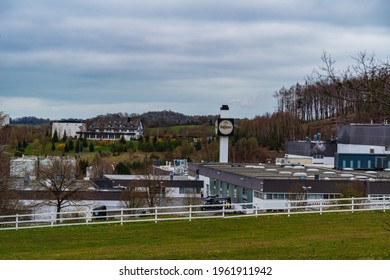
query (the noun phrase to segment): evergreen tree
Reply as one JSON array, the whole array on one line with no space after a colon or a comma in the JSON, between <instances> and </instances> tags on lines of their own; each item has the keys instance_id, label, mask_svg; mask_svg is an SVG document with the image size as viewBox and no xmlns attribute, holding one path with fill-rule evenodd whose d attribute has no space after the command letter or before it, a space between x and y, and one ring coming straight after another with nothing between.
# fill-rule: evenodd
<instances>
[{"instance_id":1,"label":"evergreen tree","mask_svg":"<svg viewBox=\"0 0 390 280\"><path fill-rule=\"evenodd\" d=\"M67 134L65 130L62 138L63 143L64 142L66 142L67 138Z\"/></svg>"},{"instance_id":2,"label":"evergreen tree","mask_svg":"<svg viewBox=\"0 0 390 280\"><path fill-rule=\"evenodd\" d=\"M64 152L67 153L69 152L69 148L68 143L65 143Z\"/></svg>"},{"instance_id":3,"label":"evergreen tree","mask_svg":"<svg viewBox=\"0 0 390 280\"><path fill-rule=\"evenodd\" d=\"M116 164L116 168L115 166L116 172L118 174L127 175L131 174L130 169L130 168L129 164L124 163L122 162L118 162L120 163Z\"/></svg>"},{"instance_id":4,"label":"evergreen tree","mask_svg":"<svg viewBox=\"0 0 390 280\"><path fill-rule=\"evenodd\" d=\"M73 140L70 140L68 143L69 151L73 151L74 149L74 144Z\"/></svg>"},{"instance_id":5,"label":"evergreen tree","mask_svg":"<svg viewBox=\"0 0 390 280\"><path fill-rule=\"evenodd\" d=\"M124 145L125 143L126 145L126 141L123 136L120 138L120 139L119 143Z\"/></svg>"},{"instance_id":6,"label":"evergreen tree","mask_svg":"<svg viewBox=\"0 0 390 280\"><path fill-rule=\"evenodd\" d=\"M89 164L88 160L84 159L81 159L79 162L79 167L83 175L86 175L86 170L89 165Z\"/></svg>"},{"instance_id":7,"label":"evergreen tree","mask_svg":"<svg viewBox=\"0 0 390 280\"><path fill-rule=\"evenodd\" d=\"M82 139L82 147L87 148L88 147L88 143L87 139L83 138L85 139Z\"/></svg>"},{"instance_id":8,"label":"evergreen tree","mask_svg":"<svg viewBox=\"0 0 390 280\"><path fill-rule=\"evenodd\" d=\"M75 150L76 153L81 153L82 151L82 146L79 139L78 141L77 139Z\"/></svg>"},{"instance_id":9,"label":"evergreen tree","mask_svg":"<svg viewBox=\"0 0 390 280\"><path fill-rule=\"evenodd\" d=\"M57 130L55 130L52 138L52 143L54 143L58 142L58 134Z\"/></svg>"}]
</instances>

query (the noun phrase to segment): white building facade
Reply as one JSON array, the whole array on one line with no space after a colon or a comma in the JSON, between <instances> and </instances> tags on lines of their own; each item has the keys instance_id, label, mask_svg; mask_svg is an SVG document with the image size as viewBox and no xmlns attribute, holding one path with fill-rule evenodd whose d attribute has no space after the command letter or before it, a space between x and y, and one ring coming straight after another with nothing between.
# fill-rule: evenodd
<instances>
[{"instance_id":1,"label":"white building facade","mask_svg":"<svg viewBox=\"0 0 390 280\"><path fill-rule=\"evenodd\" d=\"M59 121L61 122L53 122L52 127L52 136L53 138L54 134L56 130L59 138L63 138L65 134L67 137L76 138L79 133L87 131L86 130L86 126L84 123L78 122L65 122Z\"/></svg>"}]
</instances>

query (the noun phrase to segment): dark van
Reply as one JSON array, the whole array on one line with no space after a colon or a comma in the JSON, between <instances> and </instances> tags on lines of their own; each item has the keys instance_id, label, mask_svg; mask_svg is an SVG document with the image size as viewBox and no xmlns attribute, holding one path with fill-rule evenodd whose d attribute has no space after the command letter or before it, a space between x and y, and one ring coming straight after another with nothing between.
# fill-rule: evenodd
<instances>
[{"instance_id":1,"label":"dark van","mask_svg":"<svg viewBox=\"0 0 390 280\"><path fill-rule=\"evenodd\" d=\"M97 207L93 209L92 214L93 219L97 219L95 220L102 219L106 219L107 213L107 207L104 205Z\"/></svg>"},{"instance_id":2,"label":"dark van","mask_svg":"<svg viewBox=\"0 0 390 280\"><path fill-rule=\"evenodd\" d=\"M202 211L213 210L218 210L223 209L223 205L225 205L225 209L230 209L231 207L231 198L229 197L209 196L207 197L206 197L201 208Z\"/></svg>"}]
</instances>

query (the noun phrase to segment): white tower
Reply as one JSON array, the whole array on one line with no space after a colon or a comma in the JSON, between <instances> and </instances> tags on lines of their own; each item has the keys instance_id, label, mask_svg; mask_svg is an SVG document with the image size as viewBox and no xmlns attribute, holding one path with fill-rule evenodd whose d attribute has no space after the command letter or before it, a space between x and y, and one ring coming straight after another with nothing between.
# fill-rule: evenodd
<instances>
[{"instance_id":1,"label":"white tower","mask_svg":"<svg viewBox=\"0 0 390 280\"><path fill-rule=\"evenodd\" d=\"M229 109L228 105L223 105L220 109L220 117L217 121L216 126L217 133L219 136L220 145L219 158L219 162L223 163L227 163L228 162L228 158L229 136L232 136L234 126L233 119L228 119Z\"/></svg>"}]
</instances>

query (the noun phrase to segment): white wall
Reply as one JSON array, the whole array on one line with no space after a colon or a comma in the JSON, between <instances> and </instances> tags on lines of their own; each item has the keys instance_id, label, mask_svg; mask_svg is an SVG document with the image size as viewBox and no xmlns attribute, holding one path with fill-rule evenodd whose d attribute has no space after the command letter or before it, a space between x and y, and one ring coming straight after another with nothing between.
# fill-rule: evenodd
<instances>
[{"instance_id":1,"label":"white wall","mask_svg":"<svg viewBox=\"0 0 390 280\"><path fill-rule=\"evenodd\" d=\"M0 126L5 126L10 124L10 119L9 115L4 115L4 118L0 120Z\"/></svg>"},{"instance_id":2,"label":"white wall","mask_svg":"<svg viewBox=\"0 0 390 280\"><path fill-rule=\"evenodd\" d=\"M77 137L77 132L84 131L86 131L86 125L83 123L64 123L54 122L52 125L52 137L57 129L58 137L61 138L62 138L65 132L68 137Z\"/></svg>"},{"instance_id":3,"label":"white wall","mask_svg":"<svg viewBox=\"0 0 390 280\"><path fill-rule=\"evenodd\" d=\"M342 144L338 144L337 147L337 152L339 153L343 153L350 154L348 153L355 154L370 154L370 150L374 148L374 154L390 154L390 151L386 151L384 146L361 145Z\"/></svg>"},{"instance_id":4,"label":"white wall","mask_svg":"<svg viewBox=\"0 0 390 280\"><path fill-rule=\"evenodd\" d=\"M260 209L258 210L272 210L270 209L276 210L287 209L288 205L288 200L267 200L254 197L253 199L253 203Z\"/></svg>"},{"instance_id":5,"label":"white wall","mask_svg":"<svg viewBox=\"0 0 390 280\"><path fill-rule=\"evenodd\" d=\"M21 157L23 158L18 158L10 160L10 176L13 177L35 176L36 174L37 157Z\"/></svg>"}]
</instances>

